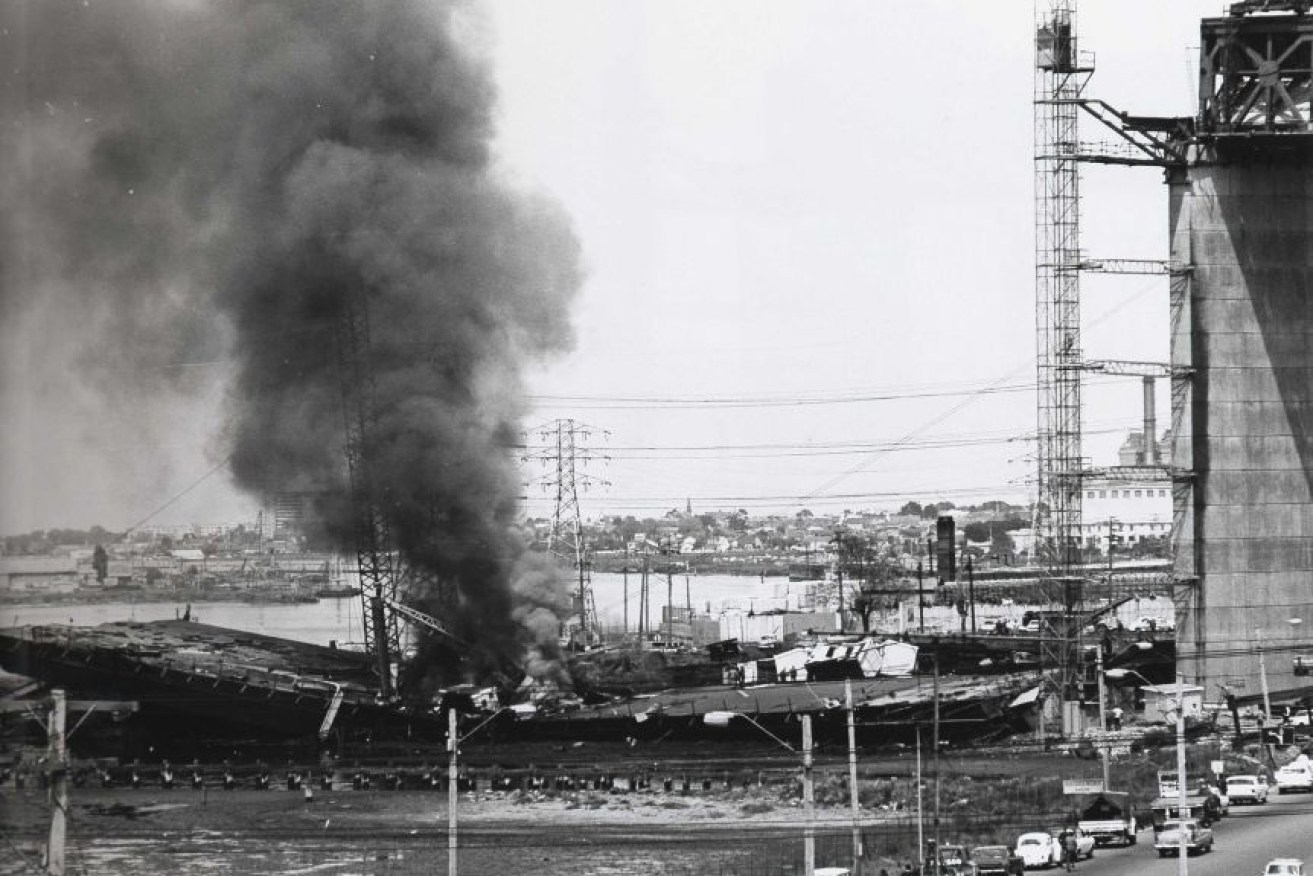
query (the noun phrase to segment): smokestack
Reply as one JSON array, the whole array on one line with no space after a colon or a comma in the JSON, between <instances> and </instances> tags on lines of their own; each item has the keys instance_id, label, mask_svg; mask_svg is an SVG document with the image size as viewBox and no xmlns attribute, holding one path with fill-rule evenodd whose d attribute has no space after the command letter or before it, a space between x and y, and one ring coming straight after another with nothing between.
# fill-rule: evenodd
<instances>
[{"instance_id":1,"label":"smokestack","mask_svg":"<svg viewBox=\"0 0 1313 876\"><path fill-rule=\"evenodd\" d=\"M1157 465L1159 461L1156 428L1155 379L1146 375L1143 379L1143 427L1144 441L1142 458L1145 465Z\"/></svg>"}]
</instances>

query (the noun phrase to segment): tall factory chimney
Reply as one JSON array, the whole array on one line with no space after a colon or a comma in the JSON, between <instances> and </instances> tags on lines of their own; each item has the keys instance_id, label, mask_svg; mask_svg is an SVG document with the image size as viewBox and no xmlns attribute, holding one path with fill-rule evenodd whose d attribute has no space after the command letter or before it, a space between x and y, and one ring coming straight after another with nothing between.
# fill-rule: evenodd
<instances>
[{"instance_id":1,"label":"tall factory chimney","mask_svg":"<svg viewBox=\"0 0 1313 876\"><path fill-rule=\"evenodd\" d=\"M1155 378L1151 376L1143 376L1143 451L1141 455L1142 464L1151 466L1159 463L1156 419Z\"/></svg>"},{"instance_id":2,"label":"tall factory chimney","mask_svg":"<svg viewBox=\"0 0 1313 876\"><path fill-rule=\"evenodd\" d=\"M1202 20L1198 116L1191 159L1168 174L1172 260L1190 266L1190 289L1173 308L1171 365L1191 372L1186 398L1173 402L1172 462L1193 471L1188 490L1179 490L1174 527L1180 668L1188 680L1213 690L1215 684L1256 689L1262 657L1254 642L1285 653L1298 645L1297 631L1313 629L1313 605L1307 596L1313 575L1313 355L1313 259L1313 88L1313 16L1303 15L1307 2L1252 1L1232 3L1227 16ZM1270 688L1277 692L1295 687L1290 658L1266 660Z\"/></svg>"}]
</instances>

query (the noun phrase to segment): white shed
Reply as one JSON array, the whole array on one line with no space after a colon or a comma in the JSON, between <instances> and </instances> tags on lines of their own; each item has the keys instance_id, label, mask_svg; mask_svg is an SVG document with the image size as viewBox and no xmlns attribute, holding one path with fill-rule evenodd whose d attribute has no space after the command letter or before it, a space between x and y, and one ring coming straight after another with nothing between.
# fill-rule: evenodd
<instances>
[{"instance_id":1,"label":"white shed","mask_svg":"<svg viewBox=\"0 0 1313 876\"><path fill-rule=\"evenodd\" d=\"M1141 688L1144 694L1144 718L1153 721L1175 722L1178 699L1183 703L1185 717L1201 716L1203 712L1203 702L1204 688L1200 686L1175 684L1147 685Z\"/></svg>"}]
</instances>

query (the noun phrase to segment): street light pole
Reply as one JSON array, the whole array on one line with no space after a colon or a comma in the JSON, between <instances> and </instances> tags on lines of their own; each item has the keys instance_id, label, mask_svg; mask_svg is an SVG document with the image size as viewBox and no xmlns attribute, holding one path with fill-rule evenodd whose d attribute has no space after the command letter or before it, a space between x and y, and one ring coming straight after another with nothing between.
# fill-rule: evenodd
<instances>
[{"instance_id":1,"label":"street light pole","mask_svg":"<svg viewBox=\"0 0 1313 876\"><path fill-rule=\"evenodd\" d=\"M811 715L804 712L801 716L802 746L802 792L804 811L804 876L815 876L815 840L814 823L813 744ZM743 718L763 733L788 750L796 753L797 749L767 729L747 714L731 711L713 711L703 714L702 721L708 726L727 727L733 718Z\"/></svg>"},{"instance_id":2,"label":"street light pole","mask_svg":"<svg viewBox=\"0 0 1313 876\"><path fill-rule=\"evenodd\" d=\"M1179 876L1188 876L1188 843L1183 821L1188 811L1187 796L1184 697L1184 680L1179 674L1176 676L1177 686L1176 729L1178 789L1178 872Z\"/></svg>"},{"instance_id":3,"label":"street light pole","mask_svg":"<svg viewBox=\"0 0 1313 876\"><path fill-rule=\"evenodd\" d=\"M1183 821L1189 817L1187 793L1184 696L1184 679L1178 674L1176 678L1176 745L1178 816L1178 876L1188 876L1188 840ZM1137 676L1149 686L1158 687L1136 670L1120 668L1107 671L1109 677L1120 678L1130 675Z\"/></svg>"},{"instance_id":4,"label":"street light pole","mask_svg":"<svg viewBox=\"0 0 1313 876\"><path fill-rule=\"evenodd\" d=\"M458 735L458 716L455 707L448 707L448 729L447 740L449 756L448 775L448 876L458 876L458 827L457 814L458 792L458 768L459 745L472 736L508 709L505 707L499 708L462 737Z\"/></svg>"},{"instance_id":5,"label":"street light pole","mask_svg":"<svg viewBox=\"0 0 1313 876\"><path fill-rule=\"evenodd\" d=\"M1104 680L1103 645L1100 641L1096 646L1096 669L1097 673L1099 705L1100 728L1102 732L1099 748L1102 765L1103 790L1106 794L1110 789L1110 771L1107 733L1108 728L1107 723L1106 696Z\"/></svg>"},{"instance_id":6,"label":"street light pole","mask_svg":"<svg viewBox=\"0 0 1313 876\"><path fill-rule=\"evenodd\" d=\"M1266 669L1264 649L1263 632L1261 628L1255 628L1256 640L1259 661L1260 681L1264 710L1264 726L1270 721L1272 714Z\"/></svg>"}]
</instances>

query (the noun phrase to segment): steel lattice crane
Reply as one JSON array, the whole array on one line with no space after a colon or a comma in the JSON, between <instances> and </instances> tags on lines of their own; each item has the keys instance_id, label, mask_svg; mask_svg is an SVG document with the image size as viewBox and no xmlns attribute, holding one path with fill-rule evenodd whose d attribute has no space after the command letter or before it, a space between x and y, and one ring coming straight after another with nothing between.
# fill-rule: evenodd
<instances>
[{"instance_id":1,"label":"steel lattice crane","mask_svg":"<svg viewBox=\"0 0 1313 876\"><path fill-rule=\"evenodd\" d=\"M372 367L368 304L365 291L361 290L347 297L339 328L339 343L346 439L346 453L351 487L357 562L363 608L365 649L373 658L382 696L390 700L396 693L392 662L401 654L400 627L396 615L388 606L396 602L398 577L397 560L393 549L390 523L382 509L386 498L372 471L370 452L378 421L378 413L374 399L375 380Z\"/></svg>"}]
</instances>

